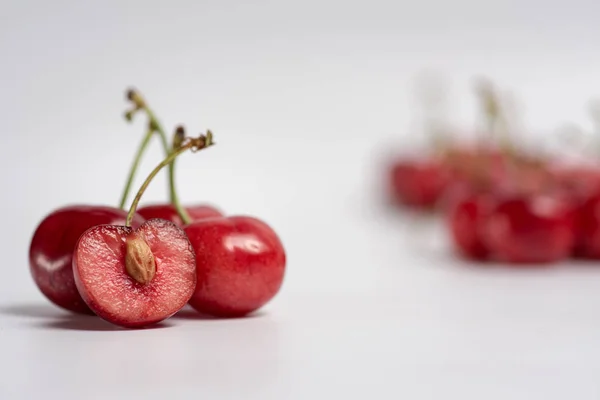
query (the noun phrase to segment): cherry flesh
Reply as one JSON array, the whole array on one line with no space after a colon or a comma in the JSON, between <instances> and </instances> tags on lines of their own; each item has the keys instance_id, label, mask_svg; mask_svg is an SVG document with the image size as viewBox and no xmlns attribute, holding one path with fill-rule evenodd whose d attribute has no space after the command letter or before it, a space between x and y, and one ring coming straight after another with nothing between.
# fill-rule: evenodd
<instances>
[{"instance_id":1,"label":"cherry flesh","mask_svg":"<svg viewBox=\"0 0 600 400\"><path fill-rule=\"evenodd\" d=\"M185 226L179 215L175 207L171 204L153 204L137 208L137 213L146 219L158 218L168 220L179 226ZM184 207L192 221L216 217L222 217L223 213L218 209L209 205L197 205L193 206Z\"/></svg>"},{"instance_id":2,"label":"cherry flesh","mask_svg":"<svg viewBox=\"0 0 600 400\"><path fill-rule=\"evenodd\" d=\"M489 249L498 260L514 263L547 263L560 260L568 257L572 251L575 241L574 221L575 211L572 203L568 198L556 193L539 193L516 193L508 195L498 201L489 216L486 226L486 242Z\"/></svg>"},{"instance_id":3,"label":"cherry flesh","mask_svg":"<svg viewBox=\"0 0 600 400\"><path fill-rule=\"evenodd\" d=\"M443 165L434 161L410 161L406 160L397 162L392 165L389 172L389 188L393 201L396 203L414 207L421 209L429 209L434 208L446 189L449 181L449 176Z\"/></svg>"},{"instance_id":4,"label":"cherry flesh","mask_svg":"<svg viewBox=\"0 0 600 400\"><path fill-rule=\"evenodd\" d=\"M234 317L246 315L262 307L278 293L283 281L286 265L286 257L284 248L276 233L265 223L255 218L244 216L214 218L193 222L184 228L196 254L197 280L196 289L189 303L194 308L200 312L220 317Z\"/></svg>"},{"instance_id":5,"label":"cherry flesh","mask_svg":"<svg viewBox=\"0 0 600 400\"><path fill-rule=\"evenodd\" d=\"M103 206L75 205L58 209L46 217L38 226L31 241L29 252L29 263L32 276L35 282L43 294L53 303L68 310L79 313L92 313L79 294L74 281L72 264L73 254L76 244L82 234L91 227L104 224L124 224L128 213L118 208ZM138 228L145 220L137 214L133 220L133 226Z\"/></svg>"},{"instance_id":6,"label":"cherry flesh","mask_svg":"<svg viewBox=\"0 0 600 400\"><path fill-rule=\"evenodd\" d=\"M196 272L195 257L185 232L172 222L159 219L154 219L145 222L137 229L120 225L104 225L91 228L82 235L76 246L73 258L73 269L76 286L86 304L100 317L112 323L123 327L132 328L142 327L157 323L169 317L181 309L191 299L196 283Z\"/></svg>"}]
</instances>

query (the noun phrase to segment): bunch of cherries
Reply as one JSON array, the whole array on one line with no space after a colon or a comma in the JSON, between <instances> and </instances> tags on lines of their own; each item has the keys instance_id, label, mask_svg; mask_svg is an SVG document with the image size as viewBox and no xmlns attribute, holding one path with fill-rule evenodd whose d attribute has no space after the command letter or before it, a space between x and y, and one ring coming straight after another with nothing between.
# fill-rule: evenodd
<instances>
[{"instance_id":1,"label":"bunch of cherries","mask_svg":"<svg viewBox=\"0 0 600 400\"><path fill-rule=\"evenodd\" d=\"M31 241L29 259L33 279L43 294L54 304L75 313L94 314L114 324L129 328L144 327L165 320L188 304L199 312L217 317L235 317L247 315L263 306L277 294L282 284L286 266L286 255L282 243L272 228L257 218L246 216L225 216L220 210L208 205L181 206L175 188L174 160L186 150L197 151L214 145L212 132L196 137L187 137L182 127L177 128L170 145L163 128L139 92L130 89L126 96L133 106L124 116L130 121L136 113L145 113L149 120L146 134L132 164L119 208L93 205L74 205L61 208L48 215L38 226ZM128 211L124 209L140 160L151 139L157 134L160 138L167 156L150 174L141 186ZM137 207L148 184L164 166L168 168L171 203Z\"/></svg>"},{"instance_id":2,"label":"bunch of cherries","mask_svg":"<svg viewBox=\"0 0 600 400\"><path fill-rule=\"evenodd\" d=\"M508 137L507 122L494 88L488 84L480 88L482 103L493 139L471 145L449 145L430 158L417 161L398 159L389 167L388 188L395 204L419 210L441 210L446 220L449 235L457 252L465 258L478 261L497 261L514 264L546 264L572 257L594 259L600 259L600 168L593 165L565 163L555 157L542 156L519 149Z\"/></svg>"}]
</instances>

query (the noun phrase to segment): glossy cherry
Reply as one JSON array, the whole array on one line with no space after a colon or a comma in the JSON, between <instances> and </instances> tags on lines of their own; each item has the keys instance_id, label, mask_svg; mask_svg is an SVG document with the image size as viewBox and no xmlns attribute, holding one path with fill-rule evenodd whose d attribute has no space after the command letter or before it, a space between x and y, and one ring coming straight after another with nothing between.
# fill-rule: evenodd
<instances>
[{"instance_id":1,"label":"glossy cherry","mask_svg":"<svg viewBox=\"0 0 600 400\"><path fill-rule=\"evenodd\" d=\"M104 206L75 205L58 209L46 217L38 226L31 241L29 252L29 263L32 276L35 282L43 294L53 303L70 311L81 313L91 313L78 292L74 281L72 265L72 258L76 243L81 235L88 229L96 225L109 224L121 224L125 222L127 213L120 209ZM132 221L132 226L137 227L145 220L137 214Z\"/></svg>"},{"instance_id":2,"label":"glossy cherry","mask_svg":"<svg viewBox=\"0 0 600 400\"><path fill-rule=\"evenodd\" d=\"M453 245L458 252L463 256L469 259L478 260L486 260L489 256L489 251L484 237L487 222L495 200L495 193L487 187L473 187L470 185L466 185L455 189L456 193L452 195L453 198L449 201L447 221Z\"/></svg>"},{"instance_id":3,"label":"glossy cherry","mask_svg":"<svg viewBox=\"0 0 600 400\"><path fill-rule=\"evenodd\" d=\"M76 286L85 302L97 315L110 322L125 327L142 327L159 322L171 316L185 305L190 299L196 284L196 269L195 256L189 241L184 231L172 222L160 219L153 219L145 222L137 229L133 229L131 225L139 201L150 182L162 168L168 165L180 154L189 149L201 149L212 145L212 135L209 131L206 136L190 139L172 152L167 158L154 169L139 190L131 206L124 225L103 225L94 227L86 231L80 238L75 248L73 259L73 268Z\"/></svg>"},{"instance_id":4,"label":"glossy cherry","mask_svg":"<svg viewBox=\"0 0 600 400\"><path fill-rule=\"evenodd\" d=\"M75 205L58 209L51 213L38 226L31 241L29 252L29 263L32 276L42 293L55 304L68 310L81 313L92 313L83 301L75 286L72 267L72 256L77 242L82 233L94 226L104 224L122 224L126 221L127 212L113 207L103 206ZM131 224L136 227L142 224L145 220L137 214Z\"/></svg>"},{"instance_id":5,"label":"glossy cherry","mask_svg":"<svg viewBox=\"0 0 600 400\"><path fill-rule=\"evenodd\" d=\"M189 303L192 307L201 312L221 317L234 317L246 315L262 307L277 294L283 282L286 265L286 256L284 248L276 233L265 223L253 217L241 216L233 216L195 221L188 225L184 229L196 254L197 278L196 289Z\"/></svg>"},{"instance_id":6,"label":"glossy cherry","mask_svg":"<svg viewBox=\"0 0 600 400\"><path fill-rule=\"evenodd\" d=\"M573 254L578 258L600 259L600 190L596 190L583 197L574 197L574 201L578 201L577 204L575 232L576 232L576 242Z\"/></svg>"},{"instance_id":7,"label":"glossy cherry","mask_svg":"<svg viewBox=\"0 0 600 400\"><path fill-rule=\"evenodd\" d=\"M558 193L515 193L498 200L497 204L490 213L486 227L486 245L498 260L514 263L547 263L564 259L570 255L575 242L574 220L575 212L573 205L569 199Z\"/></svg>"},{"instance_id":8,"label":"glossy cherry","mask_svg":"<svg viewBox=\"0 0 600 400\"><path fill-rule=\"evenodd\" d=\"M138 214L142 216L146 219L158 218L168 220L180 226L184 225L175 207L171 204L151 204L138 208ZM197 205L195 206L187 206L185 209L192 221L200 220L208 218L218 217L222 217L223 213L215 207L208 205Z\"/></svg>"},{"instance_id":9,"label":"glossy cherry","mask_svg":"<svg viewBox=\"0 0 600 400\"><path fill-rule=\"evenodd\" d=\"M395 203L415 207L421 209L429 209L434 208L448 186L449 180L448 172L439 162L428 160L418 161L400 160L390 166L388 180L388 186L392 199Z\"/></svg>"}]
</instances>

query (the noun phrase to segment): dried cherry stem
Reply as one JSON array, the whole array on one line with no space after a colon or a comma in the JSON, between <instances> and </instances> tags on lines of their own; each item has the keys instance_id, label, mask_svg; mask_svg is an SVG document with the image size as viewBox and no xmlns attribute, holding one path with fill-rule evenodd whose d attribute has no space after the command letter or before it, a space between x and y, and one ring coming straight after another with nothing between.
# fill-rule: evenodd
<instances>
[{"instance_id":1,"label":"dried cherry stem","mask_svg":"<svg viewBox=\"0 0 600 400\"><path fill-rule=\"evenodd\" d=\"M206 135L202 135L196 138L187 138L181 146L169 154L149 175L143 183L137 193L132 203L128 213L125 226L130 226L140 201L145 191L155 176L159 173L162 168L169 165L181 154L190 149L194 151L201 150L214 144L211 133L208 131ZM176 208L180 209L182 205L176 205Z\"/></svg>"},{"instance_id":2,"label":"dried cherry stem","mask_svg":"<svg viewBox=\"0 0 600 400\"><path fill-rule=\"evenodd\" d=\"M171 152L166 133L153 111L149 108L145 100L137 90L133 89L129 89L126 94L127 99L132 103L133 107L125 113L125 120L131 121L135 113L142 111L148 116L148 130L134 158L128 177L126 184L121 197L120 208L124 208L136 173L143 155L153 134L158 134L166 156L168 156ZM174 202L173 195L173 191L171 188L171 202ZM169 171L173 167L169 165ZM170 188L173 186L170 183Z\"/></svg>"}]
</instances>

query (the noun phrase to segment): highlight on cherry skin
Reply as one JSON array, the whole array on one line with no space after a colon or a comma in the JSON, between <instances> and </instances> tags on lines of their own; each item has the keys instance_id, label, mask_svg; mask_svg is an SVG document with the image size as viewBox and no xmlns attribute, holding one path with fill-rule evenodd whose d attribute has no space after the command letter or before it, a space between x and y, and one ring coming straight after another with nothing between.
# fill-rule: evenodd
<instances>
[{"instance_id":1,"label":"highlight on cherry skin","mask_svg":"<svg viewBox=\"0 0 600 400\"><path fill-rule=\"evenodd\" d=\"M79 205L61 207L45 217L38 226L31 240L29 251L29 261L30 271L34 281L42 293L54 304L72 312L87 314L93 314L80 295L75 284L72 265L73 253L78 240L86 230L97 225L108 224L124 224L127 216L127 212L117 208L105 206ZM136 214L132 221L132 227L137 228L144 222L143 218Z\"/></svg>"}]
</instances>

